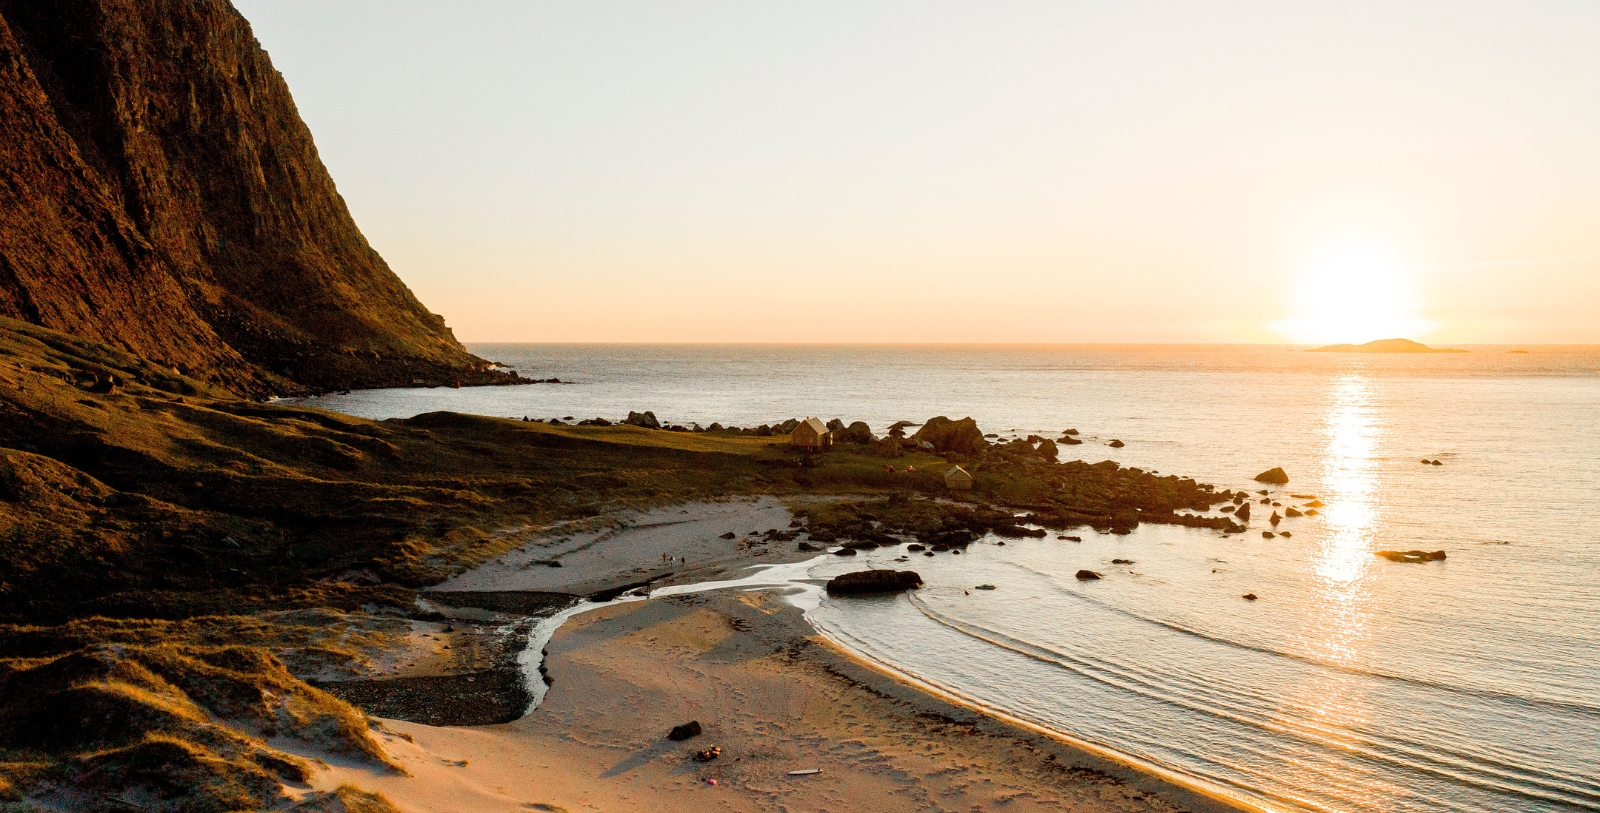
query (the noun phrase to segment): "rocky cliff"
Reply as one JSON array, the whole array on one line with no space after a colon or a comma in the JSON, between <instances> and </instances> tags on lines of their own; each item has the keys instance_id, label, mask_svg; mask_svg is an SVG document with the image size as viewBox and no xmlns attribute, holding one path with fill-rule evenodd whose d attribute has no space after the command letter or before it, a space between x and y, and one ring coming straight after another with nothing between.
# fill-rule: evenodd
<instances>
[{"instance_id":1,"label":"rocky cliff","mask_svg":"<svg viewBox=\"0 0 1600 813\"><path fill-rule=\"evenodd\" d=\"M428 312L364 239L320 159L283 80L241 15L225 0L0 0L0 314L101 341L247 394L447 382L486 383L507 379L461 348L440 316Z\"/></svg>"}]
</instances>

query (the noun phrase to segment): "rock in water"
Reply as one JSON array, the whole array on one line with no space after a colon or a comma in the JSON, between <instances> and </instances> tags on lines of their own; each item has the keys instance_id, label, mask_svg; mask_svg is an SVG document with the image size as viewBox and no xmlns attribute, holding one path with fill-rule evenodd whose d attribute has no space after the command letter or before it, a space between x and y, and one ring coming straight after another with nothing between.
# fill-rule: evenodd
<instances>
[{"instance_id":1,"label":"rock in water","mask_svg":"<svg viewBox=\"0 0 1600 813\"><path fill-rule=\"evenodd\" d=\"M676 741L683 741L702 734L702 728L698 721L690 721L690 722L673 727L667 736L669 740Z\"/></svg>"},{"instance_id":2,"label":"rock in water","mask_svg":"<svg viewBox=\"0 0 1600 813\"><path fill-rule=\"evenodd\" d=\"M1094 580L1101 580L1101 575L1093 571L1085 569L1080 569L1074 576L1079 580L1085 581Z\"/></svg>"},{"instance_id":3,"label":"rock in water","mask_svg":"<svg viewBox=\"0 0 1600 813\"><path fill-rule=\"evenodd\" d=\"M1112 448L1122 448L1126 445L1118 439L1113 439L1109 442L1108 446Z\"/></svg>"},{"instance_id":4,"label":"rock in water","mask_svg":"<svg viewBox=\"0 0 1600 813\"><path fill-rule=\"evenodd\" d=\"M1239 519L1245 521L1249 520L1251 512L1251 505L1248 501L1240 504L1234 515Z\"/></svg>"},{"instance_id":5,"label":"rock in water","mask_svg":"<svg viewBox=\"0 0 1600 813\"><path fill-rule=\"evenodd\" d=\"M1444 561L1447 557L1446 551L1440 550L1430 552L1419 550L1397 551L1387 551L1377 551L1376 555L1395 562L1416 563L1422 563L1432 561Z\"/></svg>"},{"instance_id":6,"label":"rock in water","mask_svg":"<svg viewBox=\"0 0 1600 813\"><path fill-rule=\"evenodd\" d=\"M1269 517L1269 523L1275 528L1279 525L1282 519L1275 509Z\"/></svg>"},{"instance_id":7,"label":"rock in water","mask_svg":"<svg viewBox=\"0 0 1600 813\"><path fill-rule=\"evenodd\" d=\"M1277 485L1286 485L1289 481L1288 475L1280 466L1275 468L1265 471L1255 476L1254 481Z\"/></svg>"},{"instance_id":8,"label":"rock in water","mask_svg":"<svg viewBox=\"0 0 1600 813\"><path fill-rule=\"evenodd\" d=\"M875 570L866 570L843 574L832 579L826 585L827 594L834 596L897 592L921 587L923 583L920 575L913 571Z\"/></svg>"}]
</instances>

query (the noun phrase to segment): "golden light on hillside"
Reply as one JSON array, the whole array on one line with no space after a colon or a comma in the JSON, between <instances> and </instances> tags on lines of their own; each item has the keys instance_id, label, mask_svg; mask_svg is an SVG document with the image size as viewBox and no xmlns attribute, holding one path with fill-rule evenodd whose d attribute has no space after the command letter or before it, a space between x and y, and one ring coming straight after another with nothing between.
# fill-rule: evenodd
<instances>
[{"instance_id":1,"label":"golden light on hillside","mask_svg":"<svg viewBox=\"0 0 1600 813\"><path fill-rule=\"evenodd\" d=\"M1307 260L1299 270L1292 301L1293 317L1273 324L1273 328L1292 341L1303 343L1358 343L1387 338L1418 338L1433 326L1420 317L1415 268L1401 253L1380 242L1367 239L1349 239L1327 246Z\"/></svg>"}]
</instances>

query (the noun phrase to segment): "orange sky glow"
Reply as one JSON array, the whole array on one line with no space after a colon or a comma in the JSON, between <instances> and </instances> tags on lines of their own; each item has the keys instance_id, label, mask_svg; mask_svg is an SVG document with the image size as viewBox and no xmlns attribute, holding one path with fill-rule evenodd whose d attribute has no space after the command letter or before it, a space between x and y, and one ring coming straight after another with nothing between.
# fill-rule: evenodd
<instances>
[{"instance_id":1,"label":"orange sky glow","mask_svg":"<svg viewBox=\"0 0 1600 813\"><path fill-rule=\"evenodd\" d=\"M237 0L289 84L334 177L368 238L416 293L467 341L917 342L1357 342L1401 336L1437 343L1600 343L1600 22L1600 4L1576 2L1078 3L551 4Z\"/></svg>"}]
</instances>

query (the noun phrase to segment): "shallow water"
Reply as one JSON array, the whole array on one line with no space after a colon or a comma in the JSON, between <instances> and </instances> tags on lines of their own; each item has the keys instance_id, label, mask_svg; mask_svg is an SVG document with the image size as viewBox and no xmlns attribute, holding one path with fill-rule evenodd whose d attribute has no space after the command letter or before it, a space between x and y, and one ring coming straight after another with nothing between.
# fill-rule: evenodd
<instances>
[{"instance_id":1,"label":"shallow water","mask_svg":"<svg viewBox=\"0 0 1600 813\"><path fill-rule=\"evenodd\" d=\"M1078 427L1088 442L1061 451L1092 462L1107 459L1254 491L1253 474L1282 465L1293 481L1272 495L1315 494L1328 505L1320 516L1285 521L1292 538L1262 539L1267 506L1257 505L1251 534L1226 538L1197 529L1145 525L1126 538L1082 532L1083 540L984 541L962 556L912 557L928 588L894 600L824 602L809 614L832 638L948 691L1278 807L1329 810L1600 810L1600 549L1593 537L1600 499L1600 351L1536 349L1524 356L1489 347L1450 356L1357 356L1296 353L1277 348L1021 347L1017 348L478 346L472 349L530 376L577 383L506 388L369 391L310 400L319 406L380 418L444 409L519 417L620 417L631 409L651 409L664 421L754 425L806 414L866 421L879 431L896 419L973 415L987 431L1048 434ZM1371 555L1375 549L1446 549L1448 561L1401 565ZM1072 576L1080 567L1101 571L1106 579L1082 584Z\"/></svg>"}]
</instances>

